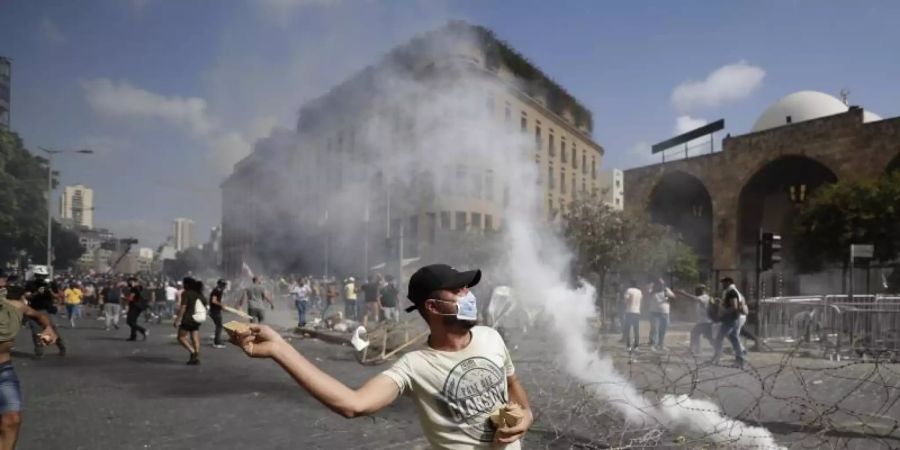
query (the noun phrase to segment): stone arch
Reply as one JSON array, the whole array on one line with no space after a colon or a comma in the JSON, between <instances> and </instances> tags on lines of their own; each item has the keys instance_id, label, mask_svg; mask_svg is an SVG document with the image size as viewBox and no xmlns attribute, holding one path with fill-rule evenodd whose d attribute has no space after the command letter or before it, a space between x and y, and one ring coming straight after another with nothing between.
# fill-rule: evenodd
<instances>
[{"instance_id":1,"label":"stone arch","mask_svg":"<svg viewBox=\"0 0 900 450\"><path fill-rule=\"evenodd\" d=\"M894 171L900 171L900 153L898 153L888 164L885 170L885 174L888 174Z\"/></svg>"},{"instance_id":2,"label":"stone arch","mask_svg":"<svg viewBox=\"0 0 900 450\"><path fill-rule=\"evenodd\" d=\"M836 182L838 178L834 172L820 161L801 155L788 155L765 163L747 179L740 192L738 202L738 253L740 266L748 271L755 268L756 245L760 228L783 236L783 262L778 269L783 272L792 272L794 257L791 235L795 216L801 207L820 186Z\"/></svg>"},{"instance_id":3,"label":"stone arch","mask_svg":"<svg viewBox=\"0 0 900 450\"><path fill-rule=\"evenodd\" d=\"M684 171L677 170L663 173L652 188L649 196L648 211L652 221L669 226L681 235L684 242L693 248L698 257L701 270L701 279L705 279L712 266L712 245L713 205L711 196L705 184L698 177Z\"/></svg>"}]
</instances>

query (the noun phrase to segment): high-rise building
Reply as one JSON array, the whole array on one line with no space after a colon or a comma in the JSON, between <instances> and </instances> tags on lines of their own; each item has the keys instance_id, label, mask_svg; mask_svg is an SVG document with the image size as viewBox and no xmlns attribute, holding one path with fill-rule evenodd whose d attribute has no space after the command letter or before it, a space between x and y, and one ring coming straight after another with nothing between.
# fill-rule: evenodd
<instances>
[{"instance_id":1,"label":"high-rise building","mask_svg":"<svg viewBox=\"0 0 900 450\"><path fill-rule=\"evenodd\" d=\"M357 273L376 269L369 262L418 258L429 259L429 253L453 240L459 232L481 234L499 230L504 226L504 210L526 179L535 184L545 218L566 210L575 197L599 195L598 175L604 149L592 139L592 114L577 99L486 28L455 21L393 49L383 60L355 75L321 97L301 106L296 133L281 132L257 143L252 154L235 165L234 173L223 183L223 267L228 274L239 273L243 263L264 263L280 257L281 264L292 264L299 259ZM514 146L534 165L535 177L517 177L502 156Z\"/></svg>"},{"instance_id":2,"label":"high-rise building","mask_svg":"<svg viewBox=\"0 0 900 450\"><path fill-rule=\"evenodd\" d=\"M11 60L7 58L0 56L0 129L8 129L10 125L11 105Z\"/></svg>"},{"instance_id":3,"label":"high-rise building","mask_svg":"<svg viewBox=\"0 0 900 450\"><path fill-rule=\"evenodd\" d=\"M94 206L92 189L83 185L79 184L65 187L60 197L59 210L60 217L64 224L70 224L75 227L93 228L93 216Z\"/></svg>"},{"instance_id":4,"label":"high-rise building","mask_svg":"<svg viewBox=\"0 0 900 450\"><path fill-rule=\"evenodd\" d=\"M180 252L193 246L193 229L194 221L186 218L176 218L173 222L173 233L175 250Z\"/></svg>"}]
</instances>

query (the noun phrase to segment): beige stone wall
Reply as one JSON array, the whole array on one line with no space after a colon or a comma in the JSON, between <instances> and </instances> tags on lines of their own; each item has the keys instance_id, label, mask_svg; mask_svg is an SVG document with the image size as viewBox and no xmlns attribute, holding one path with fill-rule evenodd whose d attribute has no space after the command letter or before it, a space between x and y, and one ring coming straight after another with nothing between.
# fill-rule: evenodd
<instances>
[{"instance_id":1,"label":"beige stone wall","mask_svg":"<svg viewBox=\"0 0 900 450\"><path fill-rule=\"evenodd\" d=\"M891 161L900 154L900 117L869 123L862 123L862 109L853 108L846 113L744 135L723 139L722 152L632 169L624 172L626 210L647 213L653 189L663 176L670 172L680 171L695 177L705 186L711 197L713 212L713 268L736 268L739 263L738 211L740 192L751 178L768 164L784 156L804 156L820 163L833 172L839 180L860 180L877 178L883 174Z\"/></svg>"}]
</instances>

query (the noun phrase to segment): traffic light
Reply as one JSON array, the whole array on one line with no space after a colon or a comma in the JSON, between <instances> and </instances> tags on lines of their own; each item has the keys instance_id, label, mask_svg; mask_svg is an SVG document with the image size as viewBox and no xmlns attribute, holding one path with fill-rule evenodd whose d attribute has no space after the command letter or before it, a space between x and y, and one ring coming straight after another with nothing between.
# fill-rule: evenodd
<instances>
[{"instance_id":1,"label":"traffic light","mask_svg":"<svg viewBox=\"0 0 900 450\"><path fill-rule=\"evenodd\" d=\"M776 234L766 232L762 234L761 247L761 265L760 269L763 271L771 269L776 264L781 262L782 258L780 254L782 247L781 236Z\"/></svg>"}]
</instances>

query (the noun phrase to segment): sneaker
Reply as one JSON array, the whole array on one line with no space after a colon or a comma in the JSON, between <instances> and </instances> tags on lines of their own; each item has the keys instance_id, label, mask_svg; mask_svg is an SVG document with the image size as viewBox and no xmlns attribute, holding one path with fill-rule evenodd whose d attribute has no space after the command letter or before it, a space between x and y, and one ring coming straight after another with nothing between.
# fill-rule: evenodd
<instances>
[{"instance_id":1,"label":"sneaker","mask_svg":"<svg viewBox=\"0 0 900 450\"><path fill-rule=\"evenodd\" d=\"M222 344L213 344L212 347L218 349L222 349L226 348L226 346Z\"/></svg>"},{"instance_id":2,"label":"sneaker","mask_svg":"<svg viewBox=\"0 0 900 450\"><path fill-rule=\"evenodd\" d=\"M146 341L149 334L150 334L150 330L146 330L142 332L142 340L145 341Z\"/></svg>"}]
</instances>

